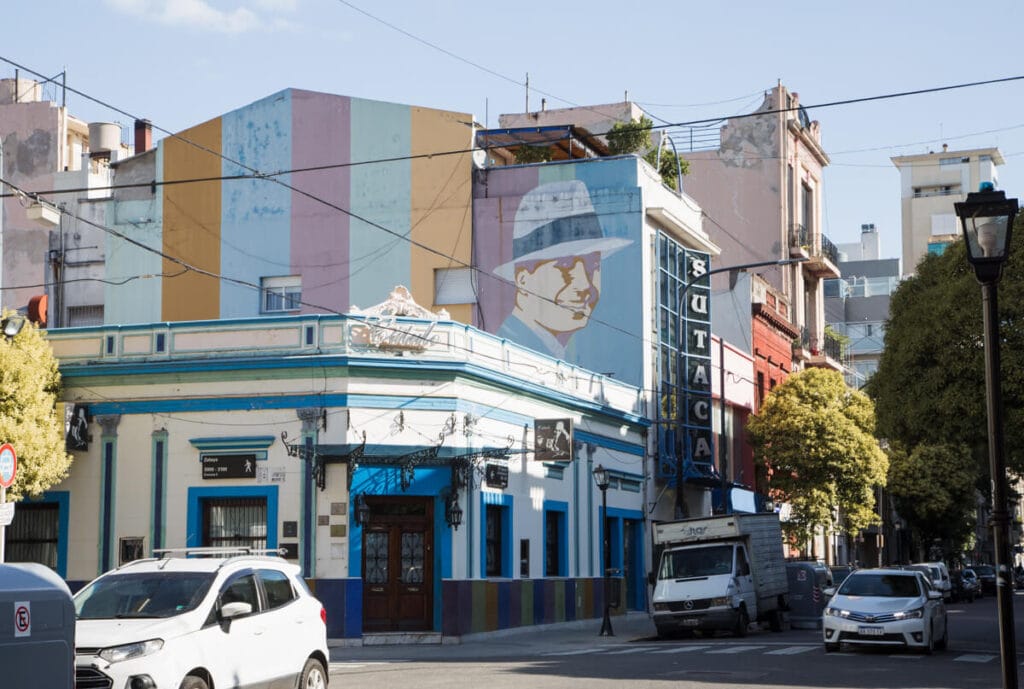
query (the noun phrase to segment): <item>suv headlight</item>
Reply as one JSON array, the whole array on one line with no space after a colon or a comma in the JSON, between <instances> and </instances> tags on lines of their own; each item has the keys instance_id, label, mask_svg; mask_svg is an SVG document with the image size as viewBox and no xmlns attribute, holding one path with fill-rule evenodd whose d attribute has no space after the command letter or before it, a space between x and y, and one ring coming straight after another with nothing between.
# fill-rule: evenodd
<instances>
[{"instance_id":1,"label":"suv headlight","mask_svg":"<svg viewBox=\"0 0 1024 689\"><path fill-rule=\"evenodd\" d=\"M898 620L909 619L918 619L923 617L923 607L916 609L894 613L894 617Z\"/></svg>"},{"instance_id":2,"label":"suv headlight","mask_svg":"<svg viewBox=\"0 0 1024 689\"><path fill-rule=\"evenodd\" d=\"M127 644L103 649L98 655L111 664L127 660L143 657L161 650L164 644L163 639L153 639L145 641Z\"/></svg>"}]
</instances>

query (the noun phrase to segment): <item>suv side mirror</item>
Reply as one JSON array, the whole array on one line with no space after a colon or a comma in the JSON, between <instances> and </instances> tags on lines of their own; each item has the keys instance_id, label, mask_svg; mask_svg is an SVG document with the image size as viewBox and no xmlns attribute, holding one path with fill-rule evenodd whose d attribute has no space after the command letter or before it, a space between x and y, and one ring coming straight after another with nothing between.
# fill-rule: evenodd
<instances>
[{"instance_id":1,"label":"suv side mirror","mask_svg":"<svg viewBox=\"0 0 1024 689\"><path fill-rule=\"evenodd\" d=\"M238 601L225 604L221 607L220 614L221 618L227 620L240 616L251 614L253 610L251 603Z\"/></svg>"}]
</instances>

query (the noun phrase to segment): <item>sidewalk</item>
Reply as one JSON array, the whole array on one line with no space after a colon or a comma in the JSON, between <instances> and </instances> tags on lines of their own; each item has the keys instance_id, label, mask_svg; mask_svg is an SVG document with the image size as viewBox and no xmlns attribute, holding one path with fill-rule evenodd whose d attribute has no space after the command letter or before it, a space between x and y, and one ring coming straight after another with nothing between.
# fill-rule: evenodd
<instances>
[{"instance_id":1,"label":"sidewalk","mask_svg":"<svg viewBox=\"0 0 1024 689\"><path fill-rule=\"evenodd\" d=\"M500 647L506 649L535 647L568 648L591 646L595 644L618 645L654 637L657 632L647 612L638 611L611 617L613 636L599 636L602 619L591 619L544 625L537 625L454 637L443 637L439 633L366 635L360 640L329 639L332 660L393 656L399 654L404 656L434 654L443 647L448 651L483 652Z\"/></svg>"}]
</instances>

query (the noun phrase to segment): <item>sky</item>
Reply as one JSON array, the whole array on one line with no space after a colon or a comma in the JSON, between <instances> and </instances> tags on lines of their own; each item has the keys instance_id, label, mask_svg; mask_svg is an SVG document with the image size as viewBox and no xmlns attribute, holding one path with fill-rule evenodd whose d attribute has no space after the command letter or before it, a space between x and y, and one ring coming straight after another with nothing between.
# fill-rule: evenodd
<instances>
[{"instance_id":1,"label":"sky","mask_svg":"<svg viewBox=\"0 0 1024 689\"><path fill-rule=\"evenodd\" d=\"M1024 76L1024 1L995 0L982 7L944 0L790 2L650 0L644 3L523 0L517 3L439 0L35 0L6 3L0 47L0 78L14 77L15 66L50 77L64 72L67 85L84 95L66 94L70 113L87 121L114 121L130 126L135 117L153 121L155 138L206 121L288 87L469 113L484 125L497 126L499 114L539 109L542 97L550 108L633 101L645 108L656 122L680 123L752 112L777 82L798 94L812 119L821 122L822 145L832 161L824 174L823 230L834 243L857 242L863 223L874 223L881 238L881 258L900 256L900 180L890 157L940 151L998 146L1006 161L998 170L1000 187L1011 197L1024 197L1024 79L834 106L829 103ZM59 92L49 88L46 95L60 101Z\"/></svg>"}]
</instances>

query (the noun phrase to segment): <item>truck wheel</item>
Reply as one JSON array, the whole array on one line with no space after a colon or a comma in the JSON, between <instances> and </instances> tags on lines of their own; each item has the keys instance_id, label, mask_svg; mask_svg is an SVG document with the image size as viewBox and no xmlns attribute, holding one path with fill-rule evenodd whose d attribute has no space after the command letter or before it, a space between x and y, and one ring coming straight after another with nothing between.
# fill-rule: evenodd
<instances>
[{"instance_id":1,"label":"truck wheel","mask_svg":"<svg viewBox=\"0 0 1024 689\"><path fill-rule=\"evenodd\" d=\"M745 637L747 634L749 623L749 616L744 606L741 606L737 614L734 632L734 636L739 637Z\"/></svg>"}]
</instances>

